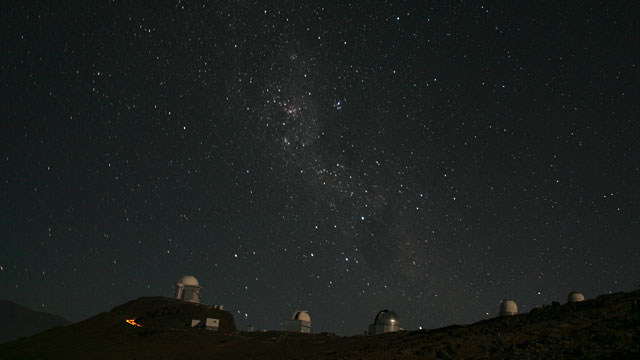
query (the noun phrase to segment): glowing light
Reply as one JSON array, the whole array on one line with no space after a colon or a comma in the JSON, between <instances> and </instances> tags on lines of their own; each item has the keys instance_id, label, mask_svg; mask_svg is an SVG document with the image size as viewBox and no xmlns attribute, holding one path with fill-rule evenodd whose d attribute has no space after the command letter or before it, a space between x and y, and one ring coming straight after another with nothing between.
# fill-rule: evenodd
<instances>
[{"instance_id":1,"label":"glowing light","mask_svg":"<svg viewBox=\"0 0 640 360\"><path fill-rule=\"evenodd\" d=\"M133 326L142 327L142 325L136 322L135 319L126 319L125 322Z\"/></svg>"}]
</instances>

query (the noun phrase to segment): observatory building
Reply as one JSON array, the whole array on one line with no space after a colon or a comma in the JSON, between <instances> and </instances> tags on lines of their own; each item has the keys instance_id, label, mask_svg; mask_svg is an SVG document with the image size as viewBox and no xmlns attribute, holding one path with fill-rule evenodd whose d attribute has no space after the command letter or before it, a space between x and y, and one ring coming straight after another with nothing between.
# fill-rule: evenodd
<instances>
[{"instance_id":1,"label":"observatory building","mask_svg":"<svg viewBox=\"0 0 640 360\"><path fill-rule=\"evenodd\" d=\"M198 303L200 302L200 298L201 288L199 285L198 280L193 276L183 276L178 282L176 288L176 293L175 298L179 300L188 301Z\"/></svg>"},{"instance_id":2,"label":"observatory building","mask_svg":"<svg viewBox=\"0 0 640 360\"><path fill-rule=\"evenodd\" d=\"M394 311L386 310L386 309L378 312L374 320L374 323L369 325L369 329L368 334L370 335L381 334L389 332L393 332L401 330L398 315Z\"/></svg>"},{"instance_id":3,"label":"observatory building","mask_svg":"<svg viewBox=\"0 0 640 360\"><path fill-rule=\"evenodd\" d=\"M510 299L506 299L504 300L503 300L500 306L500 316L517 315L518 311L517 305L514 300Z\"/></svg>"},{"instance_id":4,"label":"observatory building","mask_svg":"<svg viewBox=\"0 0 640 360\"><path fill-rule=\"evenodd\" d=\"M579 292L575 291L572 292L568 294L568 300L567 298L568 303L570 303L581 302L585 300L585 298L583 294Z\"/></svg>"},{"instance_id":5,"label":"observatory building","mask_svg":"<svg viewBox=\"0 0 640 360\"><path fill-rule=\"evenodd\" d=\"M308 311L304 310L296 310L289 321L288 319L285 323L285 331L295 332L310 333L311 326L311 322L310 317Z\"/></svg>"},{"instance_id":6,"label":"observatory building","mask_svg":"<svg viewBox=\"0 0 640 360\"><path fill-rule=\"evenodd\" d=\"M220 325L220 319L212 318L208 318L207 316L207 318L203 320L197 319L192 319L191 322L191 327L193 328L197 328L209 330L218 330Z\"/></svg>"}]
</instances>

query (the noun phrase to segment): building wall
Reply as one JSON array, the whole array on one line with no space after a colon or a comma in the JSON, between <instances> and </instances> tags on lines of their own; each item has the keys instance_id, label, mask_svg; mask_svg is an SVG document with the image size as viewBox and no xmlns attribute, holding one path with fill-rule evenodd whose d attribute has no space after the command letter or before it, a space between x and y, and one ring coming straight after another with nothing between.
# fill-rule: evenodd
<instances>
[{"instance_id":1,"label":"building wall","mask_svg":"<svg viewBox=\"0 0 640 360\"><path fill-rule=\"evenodd\" d=\"M392 325L376 324L372 324L369 326L369 330L368 334L372 335L398 331L400 330L399 326L396 324Z\"/></svg>"},{"instance_id":2,"label":"building wall","mask_svg":"<svg viewBox=\"0 0 640 360\"><path fill-rule=\"evenodd\" d=\"M310 322L298 320L287 320L285 323L285 331L298 332L306 333L310 333L310 330L311 326Z\"/></svg>"},{"instance_id":3,"label":"building wall","mask_svg":"<svg viewBox=\"0 0 640 360\"><path fill-rule=\"evenodd\" d=\"M184 300L188 301L199 302L200 300L200 287L185 286L183 291L182 298Z\"/></svg>"}]
</instances>

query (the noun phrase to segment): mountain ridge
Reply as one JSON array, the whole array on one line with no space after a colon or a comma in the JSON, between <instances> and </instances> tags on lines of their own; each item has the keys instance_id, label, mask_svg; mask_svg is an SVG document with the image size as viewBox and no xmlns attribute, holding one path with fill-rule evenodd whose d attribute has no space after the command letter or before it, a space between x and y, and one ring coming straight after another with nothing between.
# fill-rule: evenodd
<instances>
[{"instance_id":1,"label":"mountain ridge","mask_svg":"<svg viewBox=\"0 0 640 360\"><path fill-rule=\"evenodd\" d=\"M19 338L36 334L53 327L70 325L71 322L57 315L41 311L33 310L8 300L0 300L0 342L4 342L14 340Z\"/></svg>"},{"instance_id":2,"label":"mountain ridge","mask_svg":"<svg viewBox=\"0 0 640 360\"><path fill-rule=\"evenodd\" d=\"M51 329L37 335L0 345L0 358L7 359L42 358L80 359L90 357L94 359L128 359L151 358L165 359L206 358L212 357L242 359L411 359L548 359L635 359L640 358L640 290L603 295L582 302L563 304L556 303L533 309L529 313L487 319L468 325L453 325L438 329L396 332L370 336L363 335L343 337L330 333L308 334L273 331L262 332L212 331L190 328L178 314L193 314L204 309L198 306L180 303L173 299L143 298L122 305L79 323L60 328ZM131 325L126 322L135 308L139 314L156 314L133 319L142 326ZM162 308L174 308L163 313Z\"/></svg>"}]
</instances>

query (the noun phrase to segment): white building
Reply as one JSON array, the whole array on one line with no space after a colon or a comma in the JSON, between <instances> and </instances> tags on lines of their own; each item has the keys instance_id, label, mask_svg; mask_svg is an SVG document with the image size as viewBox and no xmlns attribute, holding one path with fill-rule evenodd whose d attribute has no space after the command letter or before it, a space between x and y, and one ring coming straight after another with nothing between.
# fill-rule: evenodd
<instances>
[{"instance_id":1,"label":"white building","mask_svg":"<svg viewBox=\"0 0 640 360\"><path fill-rule=\"evenodd\" d=\"M286 320L285 325L285 331L298 332L306 333L310 333L311 325L311 320L308 311L304 310L297 310L292 316L290 320Z\"/></svg>"},{"instance_id":2,"label":"white building","mask_svg":"<svg viewBox=\"0 0 640 360\"><path fill-rule=\"evenodd\" d=\"M399 319L398 315L394 311L386 310L386 309L378 312L374 320L374 323L369 325L368 335L380 334L402 330L400 326Z\"/></svg>"},{"instance_id":3,"label":"white building","mask_svg":"<svg viewBox=\"0 0 640 360\"><path fill-rule=\"evenodd\" d=\"M510 299L504 299L501 304L500 307L500 316L503 316L514 315L518 314L518 309L517 305L514 300Z\"/></svg>"},{"instance_id":4,"label":"white building","mask_svg":"<svg viewBox=\"0 0 640 360\"><path fill-rule=\"evenodd\" d=\"M211 318L206 318L205 321L205 329L208 330L218 330L219 328L219 319Z\"/></svg>"},{"instance_id":5,"label":"white building","mask_svg":"<svg viewBox=\"0 0 640 360\"><path fill-rule=\"evenodd\" d=\"M191 327L194 328L199 328L209 330L218 330L220 321L219 319L211 318L207 318L203 320L205 321L198 319L192 319L191 322Z\"/></svg>"},{"instance_id":6,"label":"white building","mask_svg":"<svg viewBox=\"0 0 640 360\"><path fill-rule=\"evenodd\" d=\"M201 287L200 287L197 279L193 276L183 276L178 282L176 288L176 293L175 298L181 300L199 303L200 301Z\"/></svg>"},{"instance_id":7,"label":"white building","mask_svg":"<svg viewBox=\"0 0 640 360\"><path fill-rule=\"evenodd\" d=\"M567 302L570 303L581 302L585 300L585 298L583 294L579 292L575 291L570 293L569 293Z\"/></svg>"}]
</instances>

